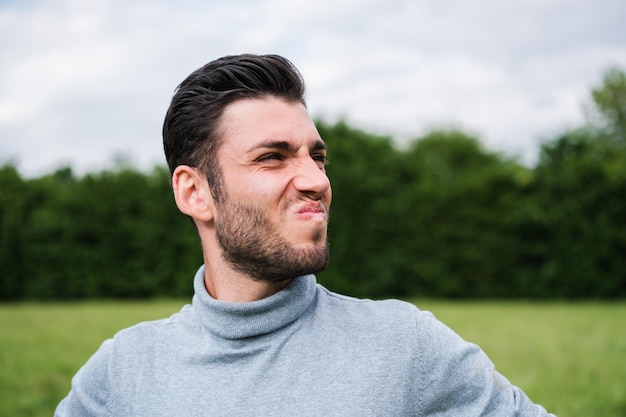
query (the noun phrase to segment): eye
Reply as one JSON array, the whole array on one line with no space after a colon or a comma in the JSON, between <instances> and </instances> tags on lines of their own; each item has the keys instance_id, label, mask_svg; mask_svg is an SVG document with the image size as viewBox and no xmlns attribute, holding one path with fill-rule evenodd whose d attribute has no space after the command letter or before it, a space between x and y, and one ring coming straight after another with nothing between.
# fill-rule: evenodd
<instances>
[{"instance_id":1,"label":"eye","mask_svg":"<svg viewBox=\"0 0 626 417\"><path fill-rule=\"evenodd\" d=\"M326 154L324 153L313 153L315 154L311 154L311 157L321 168L325 167L328 163L328 158Z\"/></svg>"},{"instance_id":2,"label":"eye","mask_svg":"<svg viewBox=\"0 0 626 417\"><path fill-rule=\"evenodd\" d=\"M256 159L257 162L266 162L279 161L283 161L285 158L279 153L269 153L263 155Z\"/></svg>"}]
</instances>

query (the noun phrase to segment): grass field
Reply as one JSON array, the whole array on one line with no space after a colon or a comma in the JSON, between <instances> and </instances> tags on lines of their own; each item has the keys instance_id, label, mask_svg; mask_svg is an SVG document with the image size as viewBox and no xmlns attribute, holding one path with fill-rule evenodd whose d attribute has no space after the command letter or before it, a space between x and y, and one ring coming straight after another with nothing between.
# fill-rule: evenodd
<instances>
[{"instance_id":1,"label":"grass field","mask_svg":"<svg viewBox=\"0 0 626 417\"><path fill-rule=\"evenodd\" d=\"M533 399L561 417L626 417L626 303L591 303L445 302L424 300L415 303L422 308L430 311L469 341L479 344L493 360L498 370L527 393ZM182 302L170 301L149 302L97 302L62 304L0 304L0 416L51 416L57 403L68 391L71 377L104 340L117 330L139 321L167 316L181 307Z\"/></svg>"}]
</instances>

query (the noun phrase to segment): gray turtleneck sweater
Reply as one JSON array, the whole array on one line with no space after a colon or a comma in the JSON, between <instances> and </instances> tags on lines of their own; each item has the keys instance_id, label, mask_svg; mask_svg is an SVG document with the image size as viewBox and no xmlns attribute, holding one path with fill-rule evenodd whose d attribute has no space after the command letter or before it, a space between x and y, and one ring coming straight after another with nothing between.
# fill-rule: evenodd
<instances>
[{"instance_id":1,"label":"gray turtleneck sweater","mask_svg":"<svg viewBox=\"0 0 626 417\"><path fill-rule=\"evenodd\" d=\"M113 339L107 340L73 378L71 391L58 407L54 416L299 416L359 416L549 416L543 408L532 403L523 392L494 371L493 365L478 347L464 341L427 312L420 311L410 304L395 300L381 301L360 300L335 294L316 284L314 276L300 277L279 293L257 302L239 304L220 302L210 297L203 284L204 267L195 276L193 303L167 319L142 323L119 332Z\"/></svg>"}]
</instances>

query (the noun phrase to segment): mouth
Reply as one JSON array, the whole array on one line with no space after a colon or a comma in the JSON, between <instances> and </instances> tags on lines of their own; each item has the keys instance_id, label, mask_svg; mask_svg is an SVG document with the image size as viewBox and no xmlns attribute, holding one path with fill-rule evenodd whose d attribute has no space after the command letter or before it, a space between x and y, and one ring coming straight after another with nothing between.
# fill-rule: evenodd
<instances>
[{"instance_id":1,"label":"mouth","mask_svg":"<svg viewBox=\"0 0 626 417\"><path fill-rule=\"evenodd\" d=\"M326 208L323 203L319 202L309 202L299 207L296 212L296 218L304 220L326 220Z\"/></svg>"}]
</instances>

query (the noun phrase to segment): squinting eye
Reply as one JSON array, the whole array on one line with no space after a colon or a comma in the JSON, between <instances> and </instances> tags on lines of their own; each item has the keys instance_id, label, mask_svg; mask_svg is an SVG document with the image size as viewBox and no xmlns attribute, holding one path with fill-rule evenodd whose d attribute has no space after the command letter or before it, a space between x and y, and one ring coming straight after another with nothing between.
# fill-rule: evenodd
<instances>
[{"instance_id":1,"label":"squinting eye","mask_svg":"<svg viewBox=\"0 0 626 417\"><path fill-rule=\"evenodd\" d=\"M277 153L272 153L264 155L257 159L257 161L261 162L266 161L281 161L284 159L282 155Z\"/></svg>"},{"instance_id":2,"label":"squinting eye","mask_svg":"<svg viewBox=\"0 0 626 417\"><path fill-rule=\"evenodd\" d=\"M311 158L319 164L319 165L324 166L328 164L328 159L326 155L324 154L315 154L311 155Z\"/></svg>"}]
</instances>

